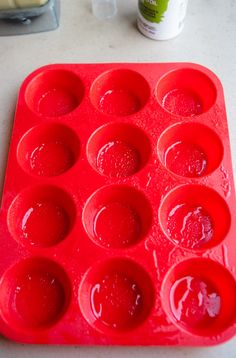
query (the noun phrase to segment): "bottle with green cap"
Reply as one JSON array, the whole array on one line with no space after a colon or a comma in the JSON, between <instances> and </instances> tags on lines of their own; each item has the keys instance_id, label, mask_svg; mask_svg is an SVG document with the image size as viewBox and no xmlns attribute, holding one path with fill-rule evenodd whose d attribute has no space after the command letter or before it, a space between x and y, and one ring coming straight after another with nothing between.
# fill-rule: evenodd
<instances>
[{"instance_id":1,"label":"bottle with green cap","mask_svg":"<svg viewBox=\"0 0 236 358\"><path fill-rule=\"evenodd\" d=\"M186 14L188 0L138 0L138 17L137 21L138 29L146 36L155 40L167 40L176 37L182 30L184 26L184 21Z\"/></svg>"}]
</instances>

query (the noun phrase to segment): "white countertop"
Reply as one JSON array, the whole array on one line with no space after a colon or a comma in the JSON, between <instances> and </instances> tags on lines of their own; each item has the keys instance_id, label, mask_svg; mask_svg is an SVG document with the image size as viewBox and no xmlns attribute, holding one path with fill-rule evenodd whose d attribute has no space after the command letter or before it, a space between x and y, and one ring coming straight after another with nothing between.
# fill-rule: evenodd
<instances>
[{"instance_id":1,"label":"white countertop","mask_svg":"<svg viewBox=\"0 0 236 358\"><path fill-rule=\"evenodd\" d=\"M118 16L111 21L100 22L91 13L90 0L62 0L60 27L56 31L45 33L15 37L0 37L0 131L1 135L0 148L0 184L2 185L13 119L14 110L18 88L25 76L38 67L50 63L136 62L193 62L202 64L213 70L220 78L224 86L228 116L234 171L236 171L236 46L235 42L236 34L236 0L190 0L185 28L181 35L175 39L164 42L157 42L147 39L138 32L135 25L137 0L118 0L119 10ZM178 358L187 357L196 358L236 357L236 338L225 344L217 347L196 349L186 348L151 348L73 347L35 346L19 345L0 338L0 357L8 358L27 357L33 358L38 357L114 357L164 357Z\"/></svg>"}]
</instances>

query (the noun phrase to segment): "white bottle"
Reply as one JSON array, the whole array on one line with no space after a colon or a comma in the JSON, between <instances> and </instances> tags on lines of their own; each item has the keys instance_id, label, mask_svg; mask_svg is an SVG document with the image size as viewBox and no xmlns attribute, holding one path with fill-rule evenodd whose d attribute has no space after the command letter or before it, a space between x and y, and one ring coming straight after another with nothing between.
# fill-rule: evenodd
<instances>
[{"instance_id":1,"label":"white bottle","mask_svg":"<svg viewBox=\"0 0 236 358\"><path fill-rule=\"evenodd\" d=\"M167 40L176 37L183 30L184 24L184 20L186 15L188 0L138 0L138 17L137 21L138 29L146 36L153 39L158 40Z\"/></svg>"}]
</instances>

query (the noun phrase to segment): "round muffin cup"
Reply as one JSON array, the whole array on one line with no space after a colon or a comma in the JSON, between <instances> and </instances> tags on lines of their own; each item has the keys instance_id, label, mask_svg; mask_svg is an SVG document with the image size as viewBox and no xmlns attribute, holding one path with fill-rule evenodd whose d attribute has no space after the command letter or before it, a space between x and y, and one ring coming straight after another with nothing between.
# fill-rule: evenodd
<instances>
[{"instance_id":1,"label":"round muffin cup","mask_svg":"<svg viewBox=\"0 0 236 358\"><path fill-rule=\"evenodd\" d=\"M59 117L64 116L75 110L79 105L82 100L84 93L84 86L81 80L72 72L62 69L47 69L35 76L28 85L25 92L25 99L26 103L31 110L41 116L48 117Z\"/></svg>"},{"instance_id":2,"label":"round muffin cup","mask_svg":"<svg viewBox=\"0 0 236 358\"><path fill-rule=\"evenodd\" d=\"M17 152L17 157L19 165L29 174L41 177L52 177L60 175L68 171L76 162L78 158L80 150L80 143L78 138L72 129L64 125L56 123L51 123L49 124L42 124L31 129L23 136L18 145Z\"/></svg>"},{"instance_id":3,"label":"round muffin cup","mask_svg":"<svg viewBox=\"0 0 236 358\"><path fill-rule=\"evenodd\" d=\"M219 263L209 259L199 258L196 258L183 261L169 270L163 282L161 293L163 307L170 320L181 329L195 335L212 337L221 334L230 326L235 323L236 317L236 309L235 305L236 295L236 283L233 277L229 271Z\"/></svg>"},{"instance_id":4,"label":"round muffin cup","mask_svg":"<svg viewBox=\"0 0 236 358\"><path fill-rule=\"evenodd\" d=\"M117 179L131 176L140 171L147 163L151 154L151 146L149 140L141 129L131 124L119 123L111 123L97 129L91 136L87 145L87 157L90 164L99 174Z\"/></svg>"},{"instance_id":5,"label":"round muffin cup","mask_svg":"<svg viewBox=\"0 0 236 358\"><path fill-rule=\"evenodd\" d=\"M8 211L7 221L9 230L14 239L22 245L24 246L46 248L56 245L65 239L69 233L74 223L76 216L76 209L73 201L68 194L58 187L42 185L29 188L21 192L13 201Z\"/></svg>"},{"instance_id":6,"label":"round muffin cup","mask_svg":"<svg viewBox=\"0 0 236 358\"><path fill-rule=\"evenodd\" d=\"M157 144L157 151L160 160L166 169L179 176L193 178L199 178L210 174L218 168L223 158L224 151L222 143L217 134L210 128L202 124L194 122L189 123L179 123L168 128L161 134ZM199 136L195 134L199 132Z\"/></svg>"},{"instance_id":7,"label":"round muffin cup","mask_svg":"<svg viewBox=\"0 0 236 358\"><path fill-rule=\"evenodd\" d=\"M208 111L215 103L217 94L216 87L212 80L204 73L199 70L190 68L183 68L181 69L174 70L164 75L159 81L157 85L156 92L157 102L168 112L183 117L193 117L199 115Z\"/></svg>"},{"instance_id":8,"label":"round muffin cup","mask_svg":"<svg viewBox=\"0 0 236 358\"><path fill-rule=\"evenodd\" d=\"M225 238L229 230L231 223L231 215L228 206L224 200L217 192L212 189L202 185L182 185L169 192L163 200L159 209L159 220L163 231L170 241L179 246L191 250L205 250L220 244Z\"/></svg>"},{"instance_id":9,"label":"round muffin cup","mask_svg":"<svg viewBox=\"0 0 236 358\"><path fill-rule=\"evenodd\" d=\"M126 248L134 245L141 241L143 237L147 234L152 222L152 211L149 203L145 196L140 192L132 187L119 185L110 185L102 188L96 191L88 200L84 208L82 219L84 227L88 235L94 243L100 246L112 249L117 248Z\"/></svg>"},{"instance_id":10,"label":"round muffin cup","mask_svg":"<svg viewBox=\"0 0 236 358\"><path fill-rule=\"evenodd\" d=\"M8 269L3 276L0 283L0 311L3 319L15 330L26 330L30 332L49 329L59 321L65 313L70 302L71 296L71 289L69 280L62 267L53 261L45 258L35 257L20 261Z\"/></svg>"},{"instance_id":11,"label":"round muffin cup","mask_svg":"<svg viewBox=\"0 0 236 358\"><path fill-rule=\"evenodd\" d=\"M107 115L114 116L126 116L134 114L143 108L149 99L150 93L150 89L146 80L137 72L127 69L119 69L106 72L100 75L94 82L91 88L90 95L91 101L95 108Z\"/></svg>"},{"instance_id":12,"label":"round muffin cup","mask_svg":"<svg viewBox=\"0 0 236 358\"><path fill-rule=\"evenodd\" d=\"M79 291L79 302L82 313L89 324L97 330L105 334L121 334L137 327L146 320L153 306L155 295L153 286L148 274L140 265L128 259L120 258L114 258L109 260L102 262L96 264L87 271L81 283Z\"/></svg>"}]
</instances>

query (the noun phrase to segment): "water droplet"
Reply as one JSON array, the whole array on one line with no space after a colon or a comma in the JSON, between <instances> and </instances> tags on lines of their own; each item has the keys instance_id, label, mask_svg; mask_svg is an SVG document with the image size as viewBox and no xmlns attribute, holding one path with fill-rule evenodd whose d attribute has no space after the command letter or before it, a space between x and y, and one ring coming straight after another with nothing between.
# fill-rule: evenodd
<instances>
[{"instance_id":1,"label":"water droplet","mask_svg":"<svg viewBox=\"0 0 236 358\"><path fill-rule=\"evenodd\" d=\"M229 268L228 252L227 246L224 244L222 246L222 251L223 263L225 267Z\"/></svg>"},{"instance_id":2,"label":"water droplet","mask_svg":"<svg viewBox=\"0 0 236 358\"><path fill-rule=\"evenodd\" d=\"M55 176L61 174L70 168L73 164L74 160L73 155L69 148L63 143L59 141L52 141L43 143L35 148L32 152L29 159L31 169L32 173L41 176Z\"/></svg>"},{"instance_id":3,"label":"water droplet","mask_svg":"<svg viewBox=\"0 0 236 358\"><path fill-rule=\"evenodd\" d=\"M99 172L110 177L121 178L129 176L137 172L140 166L140 160L139 155L136 149L129 144L121 141L110 141L103 146L99 151L97 157L97 168Z\"/></svg>"},{"instance_id":4,"label":"water droplet","mask_svg":"<svg viewBox=\"0 0 236 358\"><path fill-rule=\"evenodd\" d=\"M100 101L100 109L108 114L113 115L125 116L136 112L140 109L141 105L139 100L134 93L130 92L129 90L121 89L115 89L111 90L108 90L103 96Z\"/></svg>"},{"instance_id":5,"label":"water droplet","mask_svg":"<svg viewBox=\"0 0 236 358\"><path fill-rule=\"evenodd\" d=\"M216 319L220 312L221 306L221 299L218 293L210 284L197 277L187 276L176 281L173 285L171 289L170 296L171 308L174 315L177 320L190 326L195 327L200 327L208 325L212 322L213 319Z\"/></svg>"},{"instance_id":6,"label":"water droplet","mask_svg":"<svg viewBox=\"0 0 236 358\"><path fill-rule=\"evenodd\" d=\"M140 219L137 213L130 207L122 203L114 202L103 206L98 212L95 217L94 222L94 234L98 241L103 245L107 247L124 247L129 245L135 242L139 239L141 232L141 226Z\"/></svg>"},{"instance_id":7,"label":"water droplet","mask_svg":"<svg viewBox=\"0 0 236 358\"><path fill-rule=\"evenodd\" d=\"M170 146L165 152L164 163L168 169L177 174L186 177L198 177L203 176L207 169L207 158L205 153L196 145L192 143L183 141L178 141Z\"/></svg>"},{"instance_id":8,"label":"water droplet","mask_svg":"<svg viewBox=\"0 0 236 358\"><path fill-rule=\"evenodd\" d=\"M202 113L202 104L200 98L194 93L188 90L180 89L173 89L173 90L167 93L164 97L162 101L162 104L165 109L175 114L186 117L192 117L196 115L198 115Z\"/></svg>"},{"instance_id":9,"label":"water droplet","mask_svg":"<svg viewBox=\"0 0 236 358\"><path fill-rule=\"evenodd\" d=\"M50 246L57 243L63 239L66 235L68 231L69 227L69 220L67 214L64 209L56 205L52 202L46 201L37 202L26 211L21 221L21 234L31 245L38 246Z\"/></svg>"},{"instance_id":10,"label":"water droplet","mask_svg":"<svg viewBox=\"0 0 236 358\"><path fill-rule=\"evenodd\" d=\"M183 203L175 206L170 212L168 216L167 223L167 227L168 233L170 237L174 242L183 246L187 248L197 248L201 247L207 243L212 239L214 233L213 228L213 224L211 219L207 212L200 206L196 206Z\"/></svg>"},{"instance_id":11,"label":"water droplet","mask_svg":"<svg viewBox=\"0 0 236 358\"><path fill-rule=\"evenodd\" d=\"M229 175L225 168L222 166L221 165L220 170L222 174L222 184L221 186L223 190L225 197L228 198L230 196L231 192L231 185L229 179Z\"/></svg>"},{"instance_id":12,"label":"water droplet","mask_svg":"<svg viewBox=\"0 0 236 358\"><path fill-rule=\"evenodd\" d=\"M135 318L139 313L142 303L142 296L138 287L137 284L122 274L115 273L113 274L107 275L93 286L91 290L91 305L94 316L108 326L113 328L120 329L131 324Z\"/></svg>"}]
</instances>

